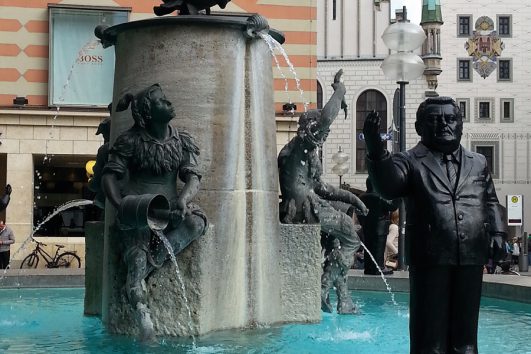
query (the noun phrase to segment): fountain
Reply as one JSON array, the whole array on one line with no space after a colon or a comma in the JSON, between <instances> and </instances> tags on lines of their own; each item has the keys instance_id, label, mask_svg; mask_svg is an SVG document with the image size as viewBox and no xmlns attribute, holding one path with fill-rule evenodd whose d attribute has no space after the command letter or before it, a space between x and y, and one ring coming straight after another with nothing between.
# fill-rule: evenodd
<instances>
[{"instance_id":1,"label":"fountain","mask_svg":"<svg viewBox=\"0 0 531 354\"><path fill-rule=\"evenodd\" d=\"M120 201L106 206L101 309L89 311L101 314L103 322L111 332L132 335L142 333L142 323L152 322L154 335L197 336L216 330L259 327L288 322L316 322L320 320L319 301L320 256L319 227L310 225L279 225L275 122L274 118L271 56L268 44L261 37L270 36L283 43L283 34L269 28L266 20L260 16L190 15L143 20L95 30L97 35L105 46L114 45L116 58L110 146L133 125L132 112L116 104L127 95L133 103L141 100L139 94L155 84L174 105L175 118L169 124L192 137L200 152L197 157L197 167L201 172L201 187L194 201L204 210L210 224L205 233L176 256L177 263L167 262L142 280L138 294L147 299L140 322L132 310L131 295L124 291L127 275L119 253L121 234L116 227L123 216ZM184 285L176 279L176 270L182 277ZM113 207L118 207L119 217L115 217ZM131 108L135 113L140 108L138 104ZM301 281L292 281L296 273ZM87 251L87 266L91 261Z\"/></svg>"}]
</instances>

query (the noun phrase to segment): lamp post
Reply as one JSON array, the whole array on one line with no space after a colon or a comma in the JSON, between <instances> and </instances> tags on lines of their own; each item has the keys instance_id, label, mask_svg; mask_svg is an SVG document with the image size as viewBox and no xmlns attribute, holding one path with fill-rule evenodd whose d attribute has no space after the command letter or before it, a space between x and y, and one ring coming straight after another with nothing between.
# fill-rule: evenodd
<instances>
[{"instance_id":1,"label":"lamp post","mask_svg":"<svg viewBox=\"0 0 531 354\"><path fill-rule=\"evenodd\" d=\"M407 11L404 5L402 21L393 24L387 27L382 36L385 45L391 50L396 51L396 53L390 54L383 62L381 66L385 76L390 79L396 80L399 85L399 145L400 151L405 151L406 147L405 109L406 99L405 87L408 82L419 77L424 73L425 65L421 57L411 52L423 44L426 38L424 31L420 26L407 22ZM398 265L398 269L405 270L405 217L406 211L403 199L400 206Z\"/></svg>"},{"instance_id":2,"label":"lamp post","mask_svg":"<svg viewBox=\"0 0 531 354\"><path fill-rule=\"evenodd\" d=\"M333 173L339 176L339 186L341 189L342 180L342 176L348 173L349 169L348 165L345 163L348 161L349 157L342 149L340 145L338 151L338 152L333 155L332 157L332 161L336 163L333 167L332 170Z\"/></svg>"}]
</instances>

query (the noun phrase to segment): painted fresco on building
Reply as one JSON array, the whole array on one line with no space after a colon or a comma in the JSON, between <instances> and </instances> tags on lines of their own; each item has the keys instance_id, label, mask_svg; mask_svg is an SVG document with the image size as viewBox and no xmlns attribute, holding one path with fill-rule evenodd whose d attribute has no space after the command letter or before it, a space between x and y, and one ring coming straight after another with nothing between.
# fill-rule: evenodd
<instances>
[{"instance_id":1,"label":"painted fresco on building","mask_svg":"<svg viewBox=\"0 0 531 354\"><path fill-rule=\"evenodd\" d=\"M494 23L492 19L487 16L483 16L478 18L475 24L475 29L472 36L467 41L465 44L465 48L470 56L473 58L473 67L479 75L485 79L487 77L497 68L497 57L499 57L504 48L504 44L494 29Z\"/></svg>"}]
</instances>

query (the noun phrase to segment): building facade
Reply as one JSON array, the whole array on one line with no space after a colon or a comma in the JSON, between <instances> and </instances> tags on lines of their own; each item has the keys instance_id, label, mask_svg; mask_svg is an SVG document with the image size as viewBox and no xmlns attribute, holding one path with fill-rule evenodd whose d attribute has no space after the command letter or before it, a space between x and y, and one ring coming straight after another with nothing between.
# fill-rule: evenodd
<instances>
[{"instance_id":1,"label":"building facade","mask_svg":"<svg viewBox=\"0 0 531 354\"><path fill-rule=\"evenodd\" d=\"M508 0L503 2L474 0L470 1L456 0L440 0L444 23L441 27L442 72L439 76L437 92L441 95L447 95L456 99L465 117L463 145L486 156L494 180L500 201L505 205L506 195L524 195L525 220L531 220L531 158L530 154L531 122L528 116L531 109L531 95L527 87L531 79L531 72L528 61L531 45L528 39L531 32L527 24L531 17L531 8L519 0ZM524 231L529 231L530 221L524 227Z\"/></svg>"},{"instance_id":2,"label":"building facade","mask_svg":"<svg viewBox=\"0 0 531 354\"><path fill-rule=\"evenodd\" d=\"M13 186L12 200L4 215L0 215L15 232L16 242L12 249L13 259L20 261L30 249L17 251L29 237L34 227L56 208L67 201L92 197L87 188L86 162L95 159L96 152L103 142L101 135L96 135L99 123L108 116L107 107L112 97L114 54L112 47L104 50L95 39L93 30L98 23L108 25L154 17L152 7L159 4L160 0L5 0L0 3L0 147L0 189L8 182ZM283 32L286 38L284 48L296 70L299 81L298 87L282 54L277 54L279 65L272 61L275 91L274 95L279 130L291 120L285 118L283 106L290 101L302 109L305 103L309 108L316 107L316 0L232 0L223 11L215 6L211 11L259 13L268 19L270 26ZM84 222L102 217L92 206L70 209L54 218L37 230L37 238L48 244L66 244L68 249L84 256Z\"/></svg>"},{"instance_id":3,"label":"building facade","mask_svg":"<svg viewBox=\"0 0 531 354\"><path fill-rule=\"evenodd\" d=\"M367 177L367 169L365 163L365 144L362 136L363 122L369 112L376 110L382 119L382 134L393 133L393 103L398 84L385 77L380 67L383 61L391 52L385 45L381 37L384 31L391 23L392 8L389 0L363 0L355 1L333 0L319 0L318 5L318 31L317 54L318 63L317 80L319 84L318 97L322 97L322 102L326 103L333 92L331 85L334 75L341 67L344 72L343 78L347 89L346 99L350 109L346 118L341 113L332 125L330 134L323 148L323 160L324 178L330 183L339 184L339 176L333 174L332 169L335 164L331 158L341 148L349 157L349 172L342 177L342 181L359 190L365 190L365 181ZM416 109L423 100L429 88L425 76L406 84L406 146L411 147L418 139L414 126ZM391 139L387 148L392 149Z\"/></svg>"}]
</instances>

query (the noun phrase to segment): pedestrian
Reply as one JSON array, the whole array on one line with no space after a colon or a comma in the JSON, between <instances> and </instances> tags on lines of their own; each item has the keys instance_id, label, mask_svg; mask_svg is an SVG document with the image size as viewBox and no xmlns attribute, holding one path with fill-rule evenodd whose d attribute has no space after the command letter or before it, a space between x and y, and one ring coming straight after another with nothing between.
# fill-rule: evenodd
<instances>
[{"instance_id":1,"label":"pedestrian","mask_svg":"<svg viewBox=\"0 0 531 354\"><path fill-rule=\"evenodd\" d=\"M9 264L10 258L10 245L15 242L15 238L12 230L5 224L3 220L0 220L0 269L6 269Z\"/></svg>"},{"instance_id":2,"label":"pedestrian","mask_svg":"<svg viewBox=\"0 0 531 354\"><path fill-rule=\"evenodd\" d=\"M386 241L386 248L384 257L385 261L385 265L390 268L396 270L398 265L398 250L399 228L398 226L399 222L399 213L397 209L391 213L391 224L389 225L389 229Z\"/></svg>"},{"instance_id":3,"label":"pedestrian","mask_svg":"<svg viewBox=\"0 0 531 354\"><path fill-rule=\"evenodd\" d=\"M512 262L513 266L517 266L519 264L520 248L519 241L517 237L513 238L512 257Z\"/></svg>"},{"instance_id":4,"label":"pedestrian","mask_svg":"<svg viewBox=\"0 0 531 354\"><path fill-rule=\"evenodd\" d=\"M477 342L478 318L482 287L483 267L489 257L489 245L495 262L504 257L503 243L507 234L504 210L498 200L492 178L484 156L468 150L460 144L463 128L463 120L459 107L454 100L448 97L432 97L423 102L417 110L415 128L422 141L409 150L391 155L382 144L380 136L380 119L376 111L367 116L363 130L367 149L367 161L369 176L376 190L386 199L405 198L406 206L406 262L409 266L410 294L410 353L478 353Z\"/></svg>"}]
</instances>

